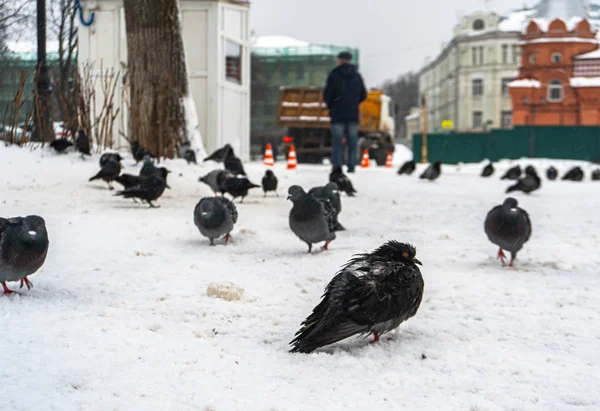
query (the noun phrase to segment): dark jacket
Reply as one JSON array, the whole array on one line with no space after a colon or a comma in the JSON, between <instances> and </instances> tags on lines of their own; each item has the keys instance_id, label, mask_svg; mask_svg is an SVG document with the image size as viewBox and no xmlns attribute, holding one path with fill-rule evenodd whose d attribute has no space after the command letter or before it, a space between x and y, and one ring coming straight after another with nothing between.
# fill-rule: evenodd
<instances>
[{"instance_id":1,"label":"dark jacket","mask_svg":"<svg viewBox=\"0 0 600 411\"><path fill-rule=\"evenodd\" d=\"M332 123L350 123L359 121L359 104L366 99L367 95L363 80L361 76L354 65L348 64L342 64L331 71L328 77L326 86L324 92L324 99L329 109Z\"/></svg>"}]
</instances>

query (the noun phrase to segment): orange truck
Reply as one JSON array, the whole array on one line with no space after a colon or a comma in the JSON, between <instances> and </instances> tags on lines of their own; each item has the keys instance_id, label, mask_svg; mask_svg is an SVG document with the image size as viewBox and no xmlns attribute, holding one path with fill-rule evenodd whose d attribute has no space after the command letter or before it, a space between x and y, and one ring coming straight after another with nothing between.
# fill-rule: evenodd
<instances>
[{"instance_id":1,"label":"orange truck","mask_svg":"<svg viewBox=\"0 0 600 411\"><path fill-rule=\"evenodd\" d=\"M329 112L323 98L323 88L317 87L281 87L277 118L277 125L286 127L287 133L283 140L282 151L287 154L290 145L294 143L299 162L306 162L319 163L326 157L331 157L332 143ZM387 153L394 151L394 108L391 98L378 89L370 89L367 98L360 106L359 116L360 120L359 129L358 154L360 159L364 150L368 150L370 158L374 159L378 165L384 165Z\"/></svg>"}]
</instances>

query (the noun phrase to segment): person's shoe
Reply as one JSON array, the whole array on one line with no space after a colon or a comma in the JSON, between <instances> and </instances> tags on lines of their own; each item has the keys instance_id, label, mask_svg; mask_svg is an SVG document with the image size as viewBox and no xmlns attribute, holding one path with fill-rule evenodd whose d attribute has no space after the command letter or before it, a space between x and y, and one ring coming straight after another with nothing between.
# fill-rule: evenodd
<instances>
[{"instance_id":1,"label":"person's shoe","mask_svg":"<svg viewBox=\"0 0 600 411\"><path fill-rule=\"evenodd\" d=\"M355 172L354 168L350 169L350 168L346 171L349 173L354 173Z\"/></svg>"}]
</instances>

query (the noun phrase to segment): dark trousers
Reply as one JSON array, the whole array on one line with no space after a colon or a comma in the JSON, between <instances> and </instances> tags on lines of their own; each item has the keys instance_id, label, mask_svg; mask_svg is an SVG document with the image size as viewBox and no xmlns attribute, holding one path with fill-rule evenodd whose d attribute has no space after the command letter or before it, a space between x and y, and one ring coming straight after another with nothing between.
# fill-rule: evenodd
<instances>
[{"instance_id":1,"label":"dark trousers","mask_svg":"<svg viewBox=\"0 0 600 411\"><path fill-rule=\"evenodd\" d=\"M357 160L357 153L358 131L359 127L358 123L355 122L351 123L332 123L331 127L332 141L332 164L335 166L343 166L343 146L342 141L346 136L346 144L348 147L348 157L347 161L348 171L354 171Z\"/></svg>"}]
</instances>

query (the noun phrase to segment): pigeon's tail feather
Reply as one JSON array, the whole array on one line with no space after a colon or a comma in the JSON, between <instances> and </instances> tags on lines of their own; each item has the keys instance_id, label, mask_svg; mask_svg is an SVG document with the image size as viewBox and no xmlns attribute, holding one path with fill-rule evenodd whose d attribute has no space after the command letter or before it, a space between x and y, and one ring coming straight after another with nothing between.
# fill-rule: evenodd
<instances>
[{"instance_id":1,"label":"pigeon's tail feather","mask_svg":"<svg viewBox=\"0 0 600 411\"><path fill-rule=\"evenodd\" d=\"M311 326L301 331L290 344L292 347L290 352L295 353L309 353L319 348L345 339L354 335L363 333L367 331L364 326L358 324L350 321L345 321L336 326L319 330L314 328L318 325Z\"/></svg>"},{"instance_id":2,"label":"pigeon's tail feather","mask_svg":"<svg viewBox=\"0 0 600 411\"><path fill-rule=\"evenodd\" d=\"M507 188L506 193L509 193L514 191L518 191L519 189L519 184L516 184Z\"/></svg>"},{"instance_id":3,"label":"pigeon's tail feather","mask_svg":"<svg viewBox=\"0 0 600 411\"><path fill-rule=\"evenodd\" d=\"M346 231L345 227L343 227L343 225L338 221L335 227L335 231Z\"/></svg>"},{"instance_id":4,"label":"pigeon's tail feather","mask_svg":"<svg viewBox=\"0 0 600 411\"><path fill-rule=\"evenodd\" d=\"M100 178L98 173L97 175L96 175L92 177L88 180L90 182Z\"/></svg>"}]
</instances>

